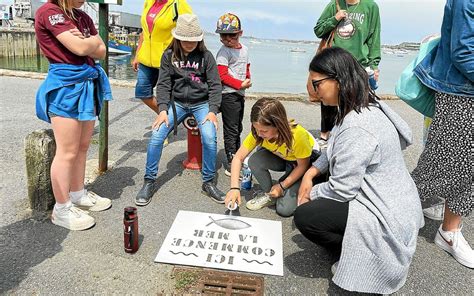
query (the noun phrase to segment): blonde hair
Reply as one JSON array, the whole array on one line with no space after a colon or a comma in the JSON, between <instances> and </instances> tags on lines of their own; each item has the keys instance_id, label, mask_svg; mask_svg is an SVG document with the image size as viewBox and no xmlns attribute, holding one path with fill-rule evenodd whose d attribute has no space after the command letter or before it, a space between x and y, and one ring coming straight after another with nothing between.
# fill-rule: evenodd
<instances>
[{"instance_id":1,"label":"blonde hair","mask_svg":"<svg viewBox=\"0 0 474 296\"><path fill-rule=\"evenodd\" d=\"M64 13L70 18L75 20L76 19L73 12L74 7L73 6L72 0L50 0L48 1L59 6Z\"/></svg>"}]
</instances>

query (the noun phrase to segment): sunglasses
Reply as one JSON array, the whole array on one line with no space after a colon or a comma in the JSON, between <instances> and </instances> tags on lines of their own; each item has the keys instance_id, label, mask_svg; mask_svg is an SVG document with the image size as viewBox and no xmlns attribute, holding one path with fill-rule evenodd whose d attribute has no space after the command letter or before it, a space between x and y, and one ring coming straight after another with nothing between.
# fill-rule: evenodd
<instances>
[{"instance_id":1,"label":"sunglasses","mask_svg":"<svg viewBox=\"0 0 474 296\"><path fill-rule=\"evenodd\" d=\"M335 78L330 76L328 77L317 80L312 80L312 84L315 91L319 90L318 89L318 88L323 81L331 79L333 79Z\"/></svg>"},{"instance_id":2,"label":"sunglasses","mask_svg":"<svg viewBox=\"0 0 474 296\"><path fill-rule=\"evenodd\" d=\"M230 38L233 39L237 39L239 34L240 33L222 33L220 34L222 39Z\"/></svg>"}]
</instances>

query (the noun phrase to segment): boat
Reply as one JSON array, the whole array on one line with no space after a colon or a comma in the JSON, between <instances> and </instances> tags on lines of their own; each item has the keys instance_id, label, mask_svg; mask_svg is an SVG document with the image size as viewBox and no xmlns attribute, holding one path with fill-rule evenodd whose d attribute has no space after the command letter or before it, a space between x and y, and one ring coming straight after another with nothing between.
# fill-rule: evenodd
<instances>
[{"instance_id":1,"label":"boat","mask_svg":"<svg viewBox=\"0 0 474 296\"><path fill-rule=\"evenodd\" d=\"M123 55L127 55L132 53L132 47L125 44L115 39L111 38L110 38L108 43L109 53L110 54Z\"/></svg>"},{"instance_id":2,"label":"boat","mask_svg":"<svg viewBox=\"0 0 474 296\"><path fill-rule=\"evenodd\" d=\"M290 52L301 53L305 53L306 51L307 50L297 47L295 48L290 49Z\"/></svg>"}]
</instances>

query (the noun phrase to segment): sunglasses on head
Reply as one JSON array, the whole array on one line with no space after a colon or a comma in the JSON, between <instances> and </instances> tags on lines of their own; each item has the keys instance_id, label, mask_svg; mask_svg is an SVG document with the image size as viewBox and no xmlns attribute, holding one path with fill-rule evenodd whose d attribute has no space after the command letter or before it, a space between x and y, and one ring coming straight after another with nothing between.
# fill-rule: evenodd
<instances>
[{"instance_id":1,"label":"sunglasses on head","mask_svg":"<svg viewBox=\"0 0 474 296\"><path fill-rule=\"evenodd\" d=\"M318 89L318 88L323 81L331 79L334 79L334 77L330 76L328 77L327 77L317 80L312 80L312 84L315 91L319 90Z\"/></svg>"}]
</instances>

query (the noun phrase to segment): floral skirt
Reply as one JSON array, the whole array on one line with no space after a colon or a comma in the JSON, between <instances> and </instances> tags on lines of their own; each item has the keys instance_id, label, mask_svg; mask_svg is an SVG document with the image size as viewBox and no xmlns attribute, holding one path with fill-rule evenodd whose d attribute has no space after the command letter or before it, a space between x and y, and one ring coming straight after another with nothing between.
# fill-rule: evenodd
<instances>
[{"instance_id":1,"label":"floral skirt","mask_svg":"<svg viewBox=\"0 0 474 296\"><path fill-rule=\"evenodd\" d=\"M467 216L472 212L474 200L473 195L473 165L474 144L473 135L474 113L474 97L457 96L441 93L436 93L435 100L435 114L428 135L426 145L419 159L417 166L413 172L412 176L417 187L422 201L432 198L440 198L445 200L450 211L458 215Z\"/></svg>"}]
</instances>

